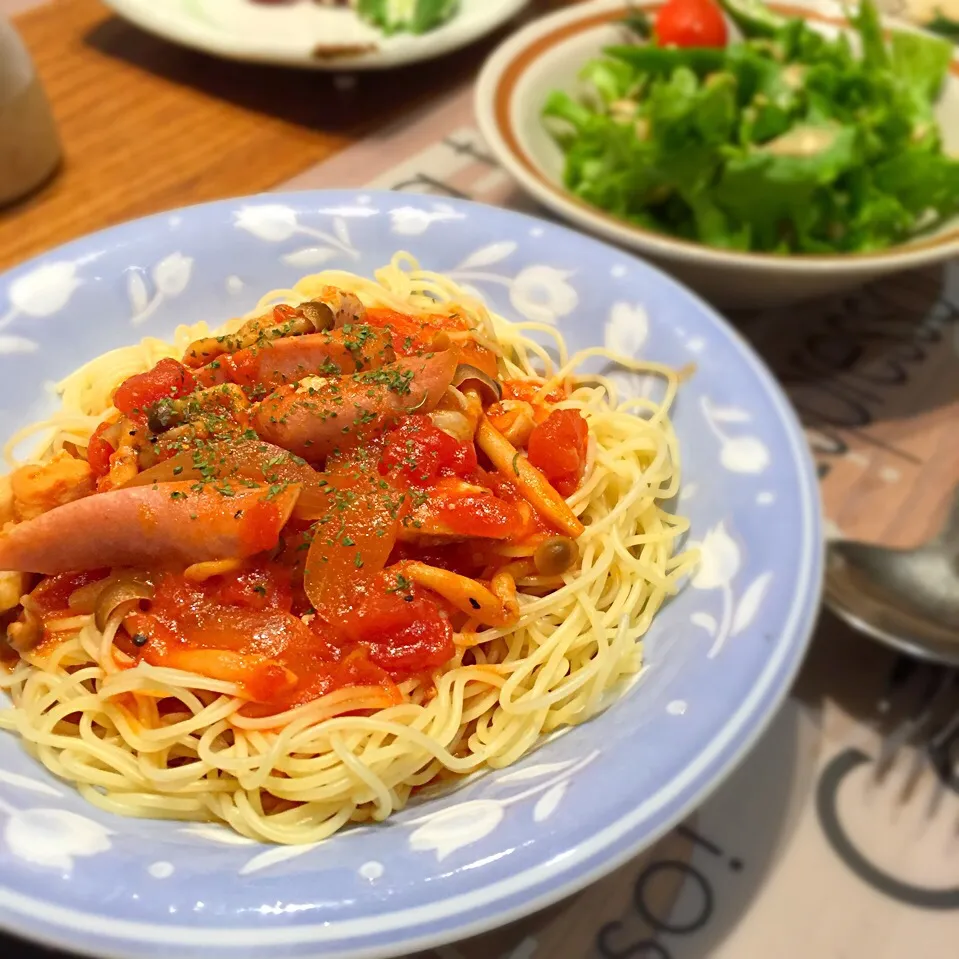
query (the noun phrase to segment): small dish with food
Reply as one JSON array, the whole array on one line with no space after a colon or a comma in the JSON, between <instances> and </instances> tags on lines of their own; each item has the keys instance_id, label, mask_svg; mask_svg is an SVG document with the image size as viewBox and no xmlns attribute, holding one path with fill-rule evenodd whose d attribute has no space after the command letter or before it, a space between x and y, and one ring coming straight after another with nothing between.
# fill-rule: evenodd
<instances>
[{"instance_id":1,"label":"small dish with food","mask_svg":"<svg viewBox=\"0 0 959 959\"><path fill-rule=\"evenodd\" d=\"M386 69L436 57L471 43L502 25L521 10L528 0L162 0L106 0L107 5L134 24L161 37L214 55L229 59L321 70L371 70Z\"/></svg>"},{"instance_id":2,"label":"small dish with food","mask_svg":"<svg viewBox=\"0 0 959 959\"><path fill-rule=\"evenodd\" d=\"M497 156L525 188L551 209L583 227L641 251L724 305L773 305L851 287L883 274L945 260L959 249L959 161L951 153L959 144L959 82L951 44L912 28L883 23L869 1L848 21L830 4L787 7L742 0L725 0L725 14L713 0L672 0L664 4L606 1L541 19L508 41L489 62L478 86L477 105L481 128Z\"/></svg>"}]
</instances>

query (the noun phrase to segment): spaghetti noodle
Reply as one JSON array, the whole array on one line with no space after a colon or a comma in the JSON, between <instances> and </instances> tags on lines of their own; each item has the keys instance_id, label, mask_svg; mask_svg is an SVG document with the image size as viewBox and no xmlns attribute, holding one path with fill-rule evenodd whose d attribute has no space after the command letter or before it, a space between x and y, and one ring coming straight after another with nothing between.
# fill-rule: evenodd
<instances>
[{"instance_id":1,"label":"spaghetti noodle","mask_svg":"<svg viewBox=\"0 0 959 959\"><path fill-rule=\"evenodd\" d=\"M674 371L592 349L571 357L559 332L547 324L506 322L444 277L399 254L372 279L327 271L266 295L254 313L213 337L203 324L105 354L60 383L61 408L52 418L18 433L6 447L13 471L4 498L0 594L12 656L2 683L14 701L0 718L50 770L99 807L128 816L219 821L254 839L285 843L318 842L350 822L381 821L425 784L515 762L549 732L594 716L607 694L640 670L642 635L695 559L675 549L688 524L663 508L679 487L679 450L667 415L679 383ZM619 400L612 379L577 371L592 356L663 378L666 398ZM18 466L12 453L36 433L44 446L32 463Z\"/></svg>"}]
</instances>

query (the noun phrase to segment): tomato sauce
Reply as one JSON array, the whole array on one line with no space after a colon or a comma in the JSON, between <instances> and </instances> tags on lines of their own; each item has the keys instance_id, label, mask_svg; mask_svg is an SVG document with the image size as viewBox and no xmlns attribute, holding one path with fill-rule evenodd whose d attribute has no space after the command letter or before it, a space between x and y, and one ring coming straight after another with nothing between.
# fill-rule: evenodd
<instances>
[{"instance_id":1,"label":"tomato sauce","mask_svg":"<svg viewBox=\"0 0 959 959\"><path fill-rule=\"evenodd\" d=\"M380 576L371 590L340 620L332 624L313 612L298 617L293 611L299 586L288 568L268 563L194 583L172 572L158 578L154 599L145 610L127 616L124 625L129 638L118 639L118 647L139 661L206 674L206 667L215 668L215 678L237 681L252 700L277 713L344 687L376 685L393 692L397 683L444 665L453 655L452 626L440 606L395 577Z\"/></svg>"}]
</instances>

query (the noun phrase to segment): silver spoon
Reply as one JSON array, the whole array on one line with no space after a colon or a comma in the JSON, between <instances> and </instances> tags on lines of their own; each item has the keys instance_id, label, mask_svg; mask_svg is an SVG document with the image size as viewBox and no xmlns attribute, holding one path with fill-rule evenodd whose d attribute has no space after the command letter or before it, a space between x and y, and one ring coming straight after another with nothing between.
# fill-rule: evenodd
<instances>
[{"instance_id":1,"label":"silver spoon","mask_svg":"<svg viewBox=\"0 0 959 959\"><path fill-rule=\"evenodd\" d=\"M922 659L959 666L959 492L957 488L948 519L940 533L927 544L912 550L895 550L852 541L833 541L828 548L825 599L828 606L853 627L890 646Z\"/></svg>"}]
</instances>

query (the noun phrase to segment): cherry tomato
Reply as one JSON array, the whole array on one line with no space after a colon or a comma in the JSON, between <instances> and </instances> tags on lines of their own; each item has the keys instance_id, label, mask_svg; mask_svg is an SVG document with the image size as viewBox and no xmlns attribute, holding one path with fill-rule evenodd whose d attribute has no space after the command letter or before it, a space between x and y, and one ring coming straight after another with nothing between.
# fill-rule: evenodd
<instances>
[{"instance_id":1,"label":"cherry tomato","mask_svg":"<svg viewBox=\"0 0 959 959\"><path fill-rule=\"evenodd\" d=\"M196 381L188 369L178 362L170 358L163 358L150 371L132 376L119 386L114 396L114 405L126 415L137 418L145 418L148 408L162 399L175 399L192 393L196 388Z\"/></svg>"},{"instance_id":2,"label":"cherry tomato","mask_svg":"<svg viewBox=\"0 0 959 959\"><path fill-rule=\"evenodd\" d=\"M97 428L92 435L87 448L87 461L94 474L100 477L107 475L110 470L110 459L115 450L113 446L102 436L114 424L102 423Z\"/></svg>"},{"instance_id":3,"label":"cherry tomato","mask_svg":"<svg viewBox=\"0 0 959 959\"><path fill-rule=\"evenodd\" d=\"M666 4L660 8L655 21L655 33L658 46L697 47L725 48L727 41L727 27L720 8L713 0L669 0Z\"/></svg>"},{"instance_id":4,"label":"cherry tomato","mask_svg":"<svg viewBox=\"0 0 959 959\"><path fill-rule=\"evenodd\" d=\"M385 476L399 472L413 485L422 486L432 485L439 477L457 476L464 477L470 475L477 467L477 457L473 443L461 443L442 430L434 426L427 416L415 415L406 418L399 427L388 434L379 466L380 473Z\"/></svg>"},{"instance_id":5,"label":"cherry tomato","mask_svg":"<svg viewBox=\"0 0 959 959\"><path fill-rule=\"evenodd\" d=\"M541 470L556 490L563 496L569 496L577 489L585 467L588 438L588 427L584 418L575 410L554 410L546 420L532 431L528 444L529 462Z\"/></svg>"}]
</instances>

